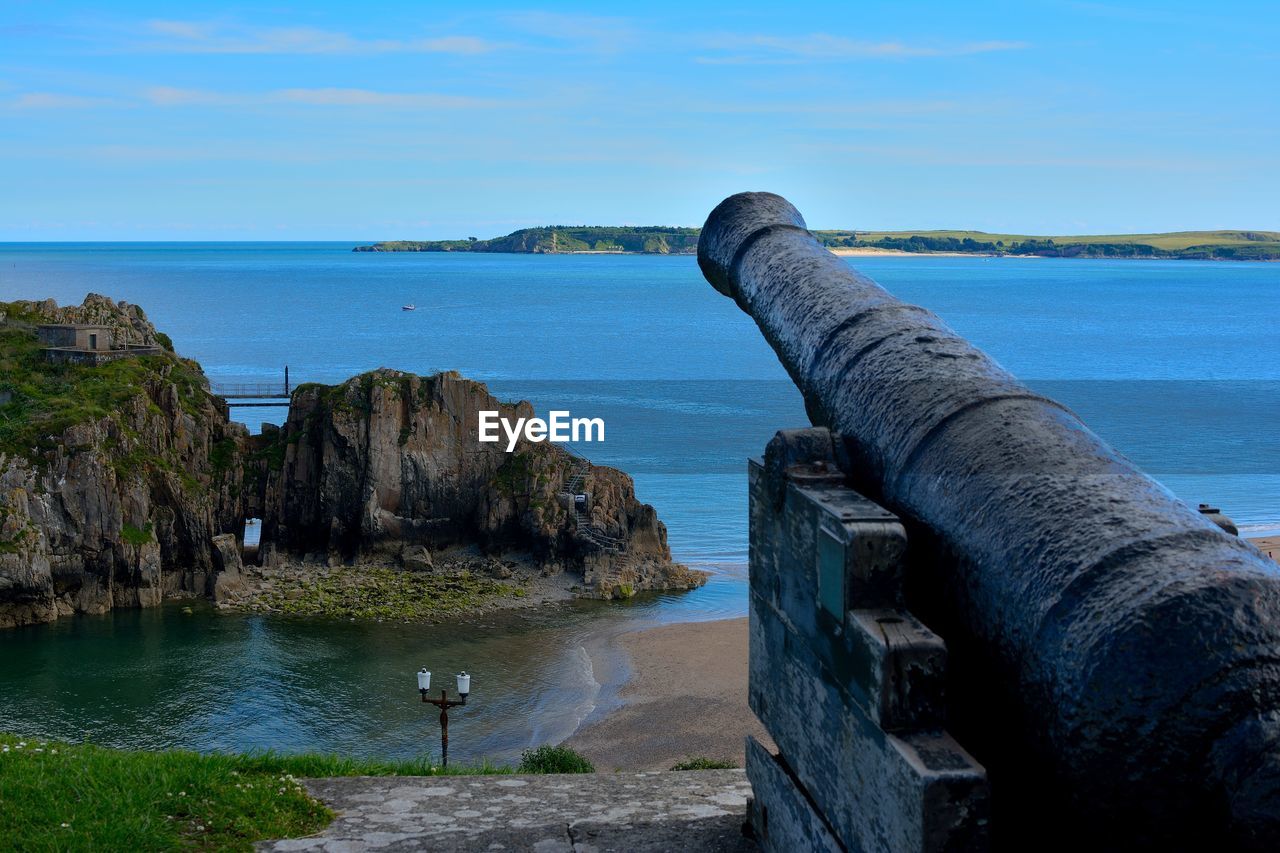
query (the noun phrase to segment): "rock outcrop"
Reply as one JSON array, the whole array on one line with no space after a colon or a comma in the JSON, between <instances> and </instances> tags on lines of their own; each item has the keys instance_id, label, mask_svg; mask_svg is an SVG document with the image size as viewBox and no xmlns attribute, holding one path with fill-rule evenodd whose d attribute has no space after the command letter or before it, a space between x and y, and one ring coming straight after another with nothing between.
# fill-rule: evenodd
<instances>
[{"instance_id":1,"label":"rock outcrop","mask_svg":"<svg viewBox=\"0 0 1280 853\"><path fill-rule=\"evenodd\" d=\"M218 568L214 536L243 532L241 447L248 437L243 428L228 421L225 405L210 394L199 365L166 353L97 367L45 365L29 325L40 322L108 324L130 343L155 344L160 338L139 308L91 294L82 307L58 307L51 301L2 304L0 389L9 392L0 418L0 627L51 620L74 612L98 613L117 606L149 606L173 596L212 594Z\"/></svg>"},{"instance_id":2,"label":"rock outcrop","mask_svg":"<svg viewBox=\"0 0 1280 853\"><path fill-rule=\"evenodd\" d=\"M87 295L82 304L59 307L53 299L47 299L40 302L11 302L15 316L38 317L40 323L71 324L90 324L106 326L112 331L112 340L118 345L143 346L161 346L172 350L168 337L157 331L140 306L123 301L115 301L105 296L91 293Z\"/></svg>"},{"instance_id":3,"label":"rock outcrop","mask_svg":"<svg viewBox=\"0 0 1280 853\"><path fill-rule=\"evenodd\" d=\"M170 346L138 307L90 294L80 307L39 301L0 304L0 627L47 621L76 612L99 613L118 606L150 606L176 596L238 597L248 581L240 550L246 517L264 520L259 557L266 562L317 558L328 564L394 563L412 571L439 572L433 551L475 545L486 555L521 554L548 574L580 571L586 596L625 597L645 589L688 589L704 583L705 575L672 562L665 529L651 506L637 502L630 476L592 464L551 444L522 442L509 454L501 444L478 442L478 412L496 409L508 418L533 416L529 403L501 404L481 385L449 372L427 378L383 369L334 386L304 385L294 392L287 424L254 437L229 420L226 402L211 394L199 365L168 352L92 366L46 363L33 329L37 323L92 323L110 326L121 343ZM586 511L576 511L568 490L590 494Z\"/></svg>"},{"instance_id":4,"label":"rock outcrop","mask_svg":"<svg viewBox=\"0 0 1280 853\"><path fill-rule=\"evenodd\" d=\"M284 428L257 440L259 499L263 509L262 549L266 559L307 556L334 563L384 556L416 570L430 569L431 550L475 543L488 553L524 552L548 571L581 570L589 593L609 598L648 589L685 589L702 584L706 575L672 562L664 527L651 506L637 502L631 477L615 469L593 465L552 444L523 441L509 454L502 444L479 442L479 411L491 410L510 420L535 414L528 403L507 404L496 400L483 385L450 372L427 377L382 369L334 386L306 385L296 390ZM580 471L578 490L591 496L588 514L578 519L566 487Z\"/></svg>"}]
</instances>

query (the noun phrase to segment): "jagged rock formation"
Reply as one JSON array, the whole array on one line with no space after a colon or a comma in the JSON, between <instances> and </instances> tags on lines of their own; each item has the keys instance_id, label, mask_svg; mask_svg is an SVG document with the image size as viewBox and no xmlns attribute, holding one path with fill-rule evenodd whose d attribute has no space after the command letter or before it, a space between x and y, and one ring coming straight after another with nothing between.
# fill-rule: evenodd
<instances>
[{"instance_id":1,"label":"jagged rock formation","mask_svg":"<svg viewBox=\"0 0 1280 853\"><path fill-rule=\"evenodd\" d=\"M99 613L116 606L149 606L171 596L212 594L220 562L215 559L215 535L242 533L240 448L247 436L243 428L228 421L225 405L210 394L198 364L167 353L95 367L45 364L30 325L47 322L111 325L121 341L146 345L164 342L139 308L91 294L82 306L59 307L51 301L0 305L0 449L0 627L51 620L74 612Z\"/></svg>"},{"instance_id":2,"label":"jagged rock formation","mask_svg":"<svg viewBox=\"0 0 1280 853\"><path fill-rule=\"evenodd\" d=\"M522 441L511 454L499 444L479 442L478 412L495 409L508 419L533 416L529 403L503 404L488 393L485 386L450 372L426 378L383 368L335 386L305 385L296 390L284 428L255 440L256 480L263 517L262 550L265 560L315 555L331 563L383 556L419 570L431 567L430 550L473 542L489 553L523 551L548 570L580 569L591 594L609 598L646 589L686 589L702 584L705 575L672 562L664 528L652 507L636 501L632 479L616 469L589 465L551 444ZM580 528L564 489L575 472L586 467L581 489L593 497L588 520L593 536ZM612 549L601 546L602 539L616 544Z\"/></svg>"},{"instance_id":3,"label":"jagged rock formation","mask_svg":"<svg viewBox=\"0 0 1280 853\"><path fill-rule=\"evenodd\" d=\"M482 385L449 373L426 378L382 369L334 386L305 385L296 391L285 427L254 437L229 420L225 402L212 395L199 365L169 352L94 366L46 363L33 328L41 322L106 324L122 344L171 346L137 307L91 294L81 306L58 307L53 301L0 303L0 627L46 621L77 612L96 613L120 606L150 606L177 596L235 597L248 583L240 551L246 517L263 518L261 557L267 561L318 556L326 563L394 562L412 571L438 571L431 551L458 545L477 546L488 555L523 553L546 573L581 571L587 595L618 598L644 589L685 589L700 585L706 576L671 562L665 529L652 507L636 501L632 480L621 471L592 465L550 444L520 443L513 453L478 440L478 411L496 408L506 417L533 416L529 403L501 404ZM578 518L566 493L570 481L593 497L587 514Z\"/></svg>"},{"instance_id":4,"label":"jagged rock formation","mask_svg":"<svg viewBox=\"0 0 1280 853\"><path fill-rule=\"evenodd\" d=\"M143 346L161 346L172 351L172 345L167 336L157 331L147 318L142 308L123 301L117 302L105 296L89 293L81 305L60 307L52 298L36 303L18 301L10 304L12 315L16 318L26 317L28 322L36 318L38 323L75 324L92 324L106 326L111 329L113 341L120 345Z\"/></svg>"}]
</instances>

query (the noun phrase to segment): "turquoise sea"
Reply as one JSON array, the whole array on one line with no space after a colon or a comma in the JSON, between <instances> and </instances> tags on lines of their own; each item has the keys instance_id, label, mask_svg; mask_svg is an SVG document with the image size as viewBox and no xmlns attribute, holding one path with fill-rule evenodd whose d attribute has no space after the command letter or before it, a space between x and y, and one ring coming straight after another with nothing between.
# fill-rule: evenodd
<instances>
[{"instance_id":1,"label":"turquoise sea","mask_svg":"<svg viewBox=\"0 0 1280 853\"><path fill-rule=\"evenodd\" d=\"M487 618L482 625L408 626L305 623L173 609L74 619L0 634L0 729L135 745L181 745L204 749L326 749L373 754L411 754L433 745L434 718L413 703L412 671L425 662L439 673L466 666L476 676L475 703L452 719L454 756L509 758L531 743L561 738L608 696L610 675L592 671L587 651L635 625L745 614L745 458L760 451L775 430L806 423L800 398L751 320L704 282L692 257L351 253L351 243L117 244L0 244L0 300L47 297L77 303L91 290L141 304L182 353L200 361L213 382L277 381L288 364L293 381L336 381L379 365L420 372L450 369L487 382L497 395L606 420L606 442L578 447L595 461L631 472L641 499L657 506L677 558L717 572L708 588L681 596L658 596L623 606L584 604L537 614ZM1280 264L945 257L852 258L856 266L903 299L925 305L1034 387L1072 406L1092 428L1188 502L1215 502L1251 533L1280 527ZM238 409L251 428L283 418L283 409Z\"/></svg>"}]
</instances>

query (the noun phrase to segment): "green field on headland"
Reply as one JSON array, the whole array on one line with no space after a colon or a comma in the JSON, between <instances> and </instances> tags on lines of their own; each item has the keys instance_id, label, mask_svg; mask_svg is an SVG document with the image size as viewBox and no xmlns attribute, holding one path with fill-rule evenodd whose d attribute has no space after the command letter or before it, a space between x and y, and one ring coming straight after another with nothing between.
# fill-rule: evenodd
<instances>
[{"instance_id":1,"label":"green field on headland","mask_svg":"<svg viewBox=\"0 0 1280 853\"><path fill-rule=\"evenodd\" d=\"M868 231L819 231L814 233L830 248L862 248L895 250L917 253L942 252L1053 257L1100 257L1245 260L1280 260L1280 232L1262 231L1193 231L1150 234L1046 236L941 230L888 232Z\"/></svg>"},{"instance_id":2,"label":"green field on headland","mask_svg":"<svg viewBox=\"0 0 1280 853\"><path fill-rule=\"evenodd\" d=\"M1192 231L1151 234L1042 236L953 230L900 231L815 230L814 235L831 249L863 249L924 254L937 252L1019 256L1252 260L1280 260L1280 231ZM388 241L353 248L358 252L471 252L545 254L586 253L695 254L700 228L650 227L552 226L520 230L498 238L431 241Z\"/></svg>"},{"instance_id":3,"label":"green field on headland","mask_svg":"<svg viewBox=\"0 0 1280 853\"><path fill-rule=\"evenodd\" d=\"M483 240L472 238L460 240L426 241L392 241L357 247L353 251L452 252L463 251L507 253L540 254L599 252L604 253L689 254L695 253L700 229L671 227L615 227L593 226L581 227L554 226L518 230L506 236Z\"/></svg>"}]
</instances>

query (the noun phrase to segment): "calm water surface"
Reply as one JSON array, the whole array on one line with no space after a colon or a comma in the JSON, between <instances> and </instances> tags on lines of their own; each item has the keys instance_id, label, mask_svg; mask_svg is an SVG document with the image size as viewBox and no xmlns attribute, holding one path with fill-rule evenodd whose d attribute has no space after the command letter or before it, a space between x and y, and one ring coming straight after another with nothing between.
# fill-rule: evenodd
<instances>
[{"instance_id":1,"label":"calm water surface","mask_svg":"<svg viewBox=\"0 0 1280 853\"><path fill-rule=\"evenodd\" d=\"M356 625L214 614L203 607L119 613L0 633L0 728L129 745L336 750L364 754L414 755L432 740L434 717L413 701L411 673L425 662L438 674L466 666L476 677L476 705L450 718L455 756L509 758L530 743L563 738L602 698L587 655L617 633L644 624L744 614L746 529L744 459L760 451L775 429L806 423L801 400L750 319L704 283L691 257L354 254L348 244L0 244L0 299L53 297L65 305L95 291L141 304L182 353L198 359L215 382L276 380L287 363L295 381L335 381L380 365L423 373L450 368L488 382L497 395L606 418L607 442L578 449L634 475L640 498L657 506L677 557L718 572L706 590L615 606L587 603L459 626ZM856 265L903 299L925 305L1032 385L1072 406L1095 430L1187 501L1213 501L1252 531L1280 525L1280 264L893 257L856 259ZM284 417L282 409L241 410L252 427Z\"/></svg>"}]
</instances>

